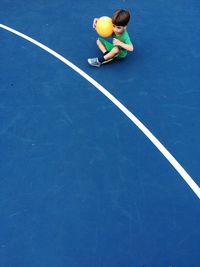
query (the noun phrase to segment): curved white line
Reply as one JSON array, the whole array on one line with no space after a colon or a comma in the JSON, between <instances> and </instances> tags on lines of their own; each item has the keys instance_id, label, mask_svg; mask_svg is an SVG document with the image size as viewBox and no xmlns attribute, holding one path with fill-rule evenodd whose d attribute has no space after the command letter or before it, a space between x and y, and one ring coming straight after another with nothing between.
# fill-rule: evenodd
<instances>
[{"instance_id":1,"label":"curved white line","mask_svg":"<svg viewBox=\"0 0 200 267\"><path fill-rule=\"evenodd\" d=\"M17 35L23 38L39 47L43 49L57 58L67 65L83 77L93 85L107 97L112 102L131 120L146 136L157 148L165 157L182 177L198 197L200 200L200 188L194 181L191 177L177 161L169 152L159 141L129 110L121 103L110 93L102 86L87 74L75 65L59 54L58 53L39 42L31 38L24 34L2 24L0 24L0 27Z\"/></svg>"}]
</instances>

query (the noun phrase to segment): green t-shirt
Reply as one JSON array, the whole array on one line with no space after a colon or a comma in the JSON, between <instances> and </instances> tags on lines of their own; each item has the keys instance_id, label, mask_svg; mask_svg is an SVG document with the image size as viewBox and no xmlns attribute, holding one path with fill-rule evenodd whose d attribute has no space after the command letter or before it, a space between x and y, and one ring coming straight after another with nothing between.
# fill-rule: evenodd
<instances>
[{"instance_id":1,"label":"green t-shirt","mask_svg":"<svg viewBox=\"0 0 200 267\"><path fill-rule=\"evenodd\" d=\"M127 30L123 30L125 31L119 36L116 36L113 32L112 37L113 38L118 39L120 41L126 44L131 45L132 45L132 42L131 41L128 33ZM126 49L120 47L120 57L125 57L127 54L127 50L124 50Z\"/></svg>"}]
</instances>

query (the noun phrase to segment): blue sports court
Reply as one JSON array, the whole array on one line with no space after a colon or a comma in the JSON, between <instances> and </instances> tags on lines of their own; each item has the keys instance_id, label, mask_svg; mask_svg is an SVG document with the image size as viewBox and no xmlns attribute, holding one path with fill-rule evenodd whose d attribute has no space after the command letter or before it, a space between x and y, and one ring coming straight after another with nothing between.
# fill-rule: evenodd
<instances>
[{"instance_id":1,"label":"blue sports court","mask_svg":"<svg viewBox=\"0 0 200 267\"><path fill-rule=\"evenodd\" d=\"M199 165L200 153L200 19L200 3L196 0L115 1L29 0L0 0L0 200L0 267L200 267L200 169ZM91 24L95 17L110 16L118 8L128 9L132 15L127 29L135 48L124 60L109 63L96 68L89 65L86 59L100 55L96 42L97 35Z\"/></svg>"}]
</instances>

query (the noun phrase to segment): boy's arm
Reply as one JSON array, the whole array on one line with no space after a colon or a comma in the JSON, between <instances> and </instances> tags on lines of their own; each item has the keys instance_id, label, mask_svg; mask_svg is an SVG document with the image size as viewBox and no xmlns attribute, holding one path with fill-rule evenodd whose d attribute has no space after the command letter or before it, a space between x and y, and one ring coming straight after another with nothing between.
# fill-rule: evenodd
<instances>
[{"instance_id":1,"label":"boy's arm","mask_svg":"<svg viewBox=\"0 0 200 267\"><path fill-rule=\"evenodd\" d=\"M130 52L131 52L135 49L134 48L132 44L128 44L124 43L119 40L115 38L113 38L113 44L117 46L119 46Z\"/></svg>"}]
</instances>

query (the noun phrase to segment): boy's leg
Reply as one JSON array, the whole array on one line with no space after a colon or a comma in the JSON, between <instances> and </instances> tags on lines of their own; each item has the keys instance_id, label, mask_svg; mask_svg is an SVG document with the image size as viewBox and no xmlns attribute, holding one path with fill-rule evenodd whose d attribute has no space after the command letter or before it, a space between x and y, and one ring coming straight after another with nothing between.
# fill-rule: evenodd
<instances>
[{"instance_id":1,"label":"boy's leg","mask_svg":"<svg viewBox=\"0 0 200 267\"><path fill-rule=\"evenodd\" d=\"M115 58L118 54L120 50L119 49L119 48L110 43L104 39L100 37L97 40L97 44L99 48L103 54L103 56L99 58L90 58L88 59L88 63L93 66L100 67L101 64L104 64L109 62Z\"/></svg>"},{"instance_id":2,"label":"boy's leg","mask_svg":"<svg viewBox=\"0 0 200 267\"><path fill-rule=\"evenodd\" d=\"M119 52L119 48L118 47L114 47L111 51L104 55L105 62L106 61L107 61L111 59L113 59L117 56Z\"/></svg>"},{"instance_id":3,"label":"boy's leg","mask_svg":"<svg viewBox=\"0 0 200 267\"><path fill-rule=\"evenodd\" d=\"M99 39L98 38L96 42L97 44L97 45L103 54L107 52L106 48L105 47Z\"/></svg>"},{"instance_id":4,"label":"boy's leg","mask_svg":"<svg viewBox=\"0 0 200 267\"><path fill-rule=\"evenodd\" d=\"M90 58L88 59L88 63L93 66L100 67L102 63L103 64L107 63L111 61L116 57L117 57L118 53L119 53L119 49L118 47L114 47L110 52L105 52L103 56L99 58Z\"/></svg>"},{"instance_id":5,"label":"boy's leg","mask_svg":"<svg viewBox=\"0 0 200 267\"><path fill-rule=\"evenodd\" d=\"M99 48L102 52L103 54L107 52L109 52L115 47L114 45L103 38L99 37L97 40L97 44Z\"/></svg>"},{"instance_id":6,"label":"boy's leg","mask_svg":"<svg viewBox=\"0 0 200 267\"><path fill-rule=\"evenodd\" d=\"M97 44L99 48L102 52L105 55L101 58L100 59L101 63L105 63L115 58L119 52L119 48L115 46L111 43L104 39L100 37L97 40Z\"/></svg>"}]
</instances>

